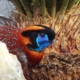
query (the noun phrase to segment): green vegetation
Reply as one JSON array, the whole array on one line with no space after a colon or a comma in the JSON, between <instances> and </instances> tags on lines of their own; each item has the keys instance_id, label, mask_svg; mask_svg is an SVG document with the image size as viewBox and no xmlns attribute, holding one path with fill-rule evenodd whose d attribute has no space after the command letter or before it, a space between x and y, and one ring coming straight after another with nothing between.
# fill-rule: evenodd
<instances>
[{"instance_id":1,"label":"green vegetation","mask_svg":"<svg viewBox=\"0 0 80 80\"><path fill-rule=\"evenodd\" d=\"M36 10L37 11L38 8L40 12L44 22L46 21L46 17L49 16L50 16L53 20L59 11L60 14L62 18L66 12L66 11L70 11L75 4L79 5L80 4L80 0L9 0L13 2L16 7L16 8L20 14L21 13L25 14L31 21L34 16Z\"/></svg>"}]
</instances>

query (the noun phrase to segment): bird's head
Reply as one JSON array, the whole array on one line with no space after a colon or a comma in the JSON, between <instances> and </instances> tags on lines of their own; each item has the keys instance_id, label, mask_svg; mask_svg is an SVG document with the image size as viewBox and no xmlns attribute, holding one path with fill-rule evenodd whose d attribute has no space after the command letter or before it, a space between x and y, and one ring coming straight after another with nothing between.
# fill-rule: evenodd
<instances>
[{"instance_id":1,"label":"bird's head","mask_svg":"<svg viewBox=\"0 0 80 80\"><path fill-rule=\"evenodd\" d=\"M28 57L32 56L33 59L33 55L34 56L36 60L36 56L39 60L40 54L42 58L43 54L44 53L42 53L44 49L50 45L53 41L55 37L55 33L54 32L51 28L41 25L37 25L35 26L31 26L27 27L22 30L21 31L19 34L19 38L20 42L24 47L25 45L25 51L27 55L27 57L30 56Z\"/></svg>"}]
</instances>

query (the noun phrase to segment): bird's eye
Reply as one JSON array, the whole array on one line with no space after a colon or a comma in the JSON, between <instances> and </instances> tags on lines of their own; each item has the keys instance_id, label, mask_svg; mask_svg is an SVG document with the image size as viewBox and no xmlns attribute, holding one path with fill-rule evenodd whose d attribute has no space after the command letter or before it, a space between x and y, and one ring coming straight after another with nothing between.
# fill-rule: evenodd
<instances>
[{"instance_id":1,"label":"bird's eye","mask_svg":"<svg viewBox=\"0 0 80 80\"><path fill-rule=\"evenodd\" d=\"M45 33L40 33L39 35L42 37L46 36L45 35Z\"/></svg>"}]
</instances>

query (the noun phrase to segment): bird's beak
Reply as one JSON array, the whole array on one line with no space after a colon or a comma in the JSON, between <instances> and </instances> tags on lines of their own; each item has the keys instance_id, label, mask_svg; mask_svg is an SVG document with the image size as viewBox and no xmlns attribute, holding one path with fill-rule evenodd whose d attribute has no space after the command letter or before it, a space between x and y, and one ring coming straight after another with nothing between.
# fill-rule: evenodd
<instances>
[{"instance_id":1,"label":"bird's beak","mask_svg":"<svg viewBox=\"0 0 80 80\"><path fill-rule=\"evenodd\" d=\"M56 39L52 40L54 41L51 41L52 44L56 44Z\"/></svg>"}]
</instances>

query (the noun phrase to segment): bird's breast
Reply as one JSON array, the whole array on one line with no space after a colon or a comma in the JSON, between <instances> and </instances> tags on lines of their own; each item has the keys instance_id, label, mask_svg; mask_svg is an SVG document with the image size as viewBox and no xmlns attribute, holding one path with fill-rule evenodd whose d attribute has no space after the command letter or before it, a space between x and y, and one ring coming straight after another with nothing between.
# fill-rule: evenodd
<instances>
[{"instance_id":1,"label":"bird's breast","mask_svg":"<svg viewBox=\"0 0 80 80\"><path fill-rule=\"evenodd\" d=\"M29 50L29 49L25 47L24 50L28 57L27 56L28 61L32 63L34 65L38 64L41 60L43 56L44 52L44 50L40 52L35 51L31 50Z\"/></svg>"}]
</instances>

